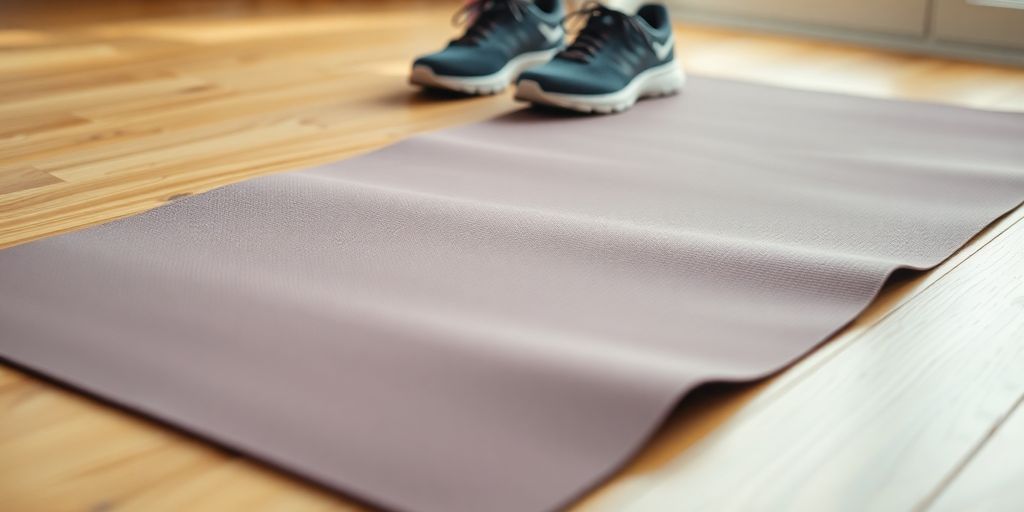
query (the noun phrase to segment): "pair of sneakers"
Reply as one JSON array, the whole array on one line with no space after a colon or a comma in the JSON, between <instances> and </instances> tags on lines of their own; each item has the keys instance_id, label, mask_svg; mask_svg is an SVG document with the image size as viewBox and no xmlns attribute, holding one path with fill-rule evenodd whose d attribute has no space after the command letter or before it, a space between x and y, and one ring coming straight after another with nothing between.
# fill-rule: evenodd
<instances>
[{"instance_id":1,"label":"pair of sneakers","mask_svg":"<svg viewBox=\"0 0 1024 512\"><path fill-rule=\"evenodd\" d=\"M673 94L681 89L686 77L674 57L672 29L667 10L662 4L646 4L630 15L593 2L572 14L584 18L585 22L574 41L566 47L565 13L561 0L473 0L458 12L471 18L465 33L441 51L420 57L414 61L410 82L423 87L445 89L468 94L496 94L514 82L517 86L516 99L541 105L590 113L620 112L632 106L638 99Z\"/></svg>"}]
</instances>

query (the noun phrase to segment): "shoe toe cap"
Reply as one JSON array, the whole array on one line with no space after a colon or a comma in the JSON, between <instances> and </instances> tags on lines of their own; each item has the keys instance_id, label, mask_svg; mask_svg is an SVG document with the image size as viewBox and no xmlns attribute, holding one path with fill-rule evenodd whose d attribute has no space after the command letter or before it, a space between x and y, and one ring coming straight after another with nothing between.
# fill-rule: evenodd
<instances>
[{"instance_id":1,"label":"shoe toe cap","mask_svg":"<svg viewBox=\"0 0 1024 512\"><path fill-rule=\"evenodd\" d=\"M545 65L522 73L517 82L528 80L537 83L540 88L549 93L594 95L613 92L619 88L616 84L599 76L595 76L580 69L568 69L562 66L549 66Z\"/></svg>"},{"instance_id":2,"label":"shoe toe cap","mask_svg":"<svg viewBox=\"0 0 1024 512\"><path fill-rule=\"evenodd\" d=\"M443 51L425 55L414 60L413 67L422 66L430 68L435 74L449 76L480 76L490 74L500 70L503 64L500 57L489 55L483 51L472 51L468 49L450 48Z\"/></svg>"}]
</instances>

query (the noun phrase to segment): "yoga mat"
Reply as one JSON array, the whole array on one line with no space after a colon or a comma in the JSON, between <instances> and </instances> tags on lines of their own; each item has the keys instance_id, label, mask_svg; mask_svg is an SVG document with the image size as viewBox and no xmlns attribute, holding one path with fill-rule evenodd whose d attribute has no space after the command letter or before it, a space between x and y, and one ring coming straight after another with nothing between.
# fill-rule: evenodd
<instances>
[{"instance_id":1,"label":"yoga mat","mask_svg":"<svg viewBox=\"0 0 1024 512\"><path fill-rule=\"evenodd\" d=\"M694 77L682 96L642 103L621 116L582 117L525 111L475 125L415 137L372 154L300 172L262 177L190 197L137 216L0 251L0 354L16 363L387 508L430 512L535 511L562 506L627 460L683 394L703 382L763 377L794 360L855 317L895 268L930 268L1024 198L1024 116L927 104L867 99Z\"/></svg>"}]
</instances>

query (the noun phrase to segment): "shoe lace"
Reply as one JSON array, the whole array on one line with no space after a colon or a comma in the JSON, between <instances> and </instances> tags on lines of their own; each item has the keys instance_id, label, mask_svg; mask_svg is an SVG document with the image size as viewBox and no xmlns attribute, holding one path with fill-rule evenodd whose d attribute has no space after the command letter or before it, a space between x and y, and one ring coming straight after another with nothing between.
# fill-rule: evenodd
<instances>
[{"instance_id":1,"label":"shoe lace","mask_svg":"<svg viewBox=\"0 0 1024 512\"><path fill-rule=\"evenodd\" d=\"M526 10L531 3L531 0L472 0L461 7L453 16L452 21L453 25L461 25L468 22L468 26L464 34L452 42L468 45L476 45L488 37L498 25L501 18L498 14L505 11L511 12L516 21L521 21L526 14Z\"/></svg>"},{"instance_id":2,"label":"shoe lace","mask_svg":"<svg viewBox=\"0 0 1024 512\"><path fill-rule=\"evenodd\" d=\"M617 25L633 38L638 38L650 46L653 40L637 18L606 7L595 1L589 1L580 9L571 13L563 20L563 24L567 24L572 19L583 19L582 27L578 32L576 38L570 46L559 53L558 57L586 63L595 56L609 39L612 32L604 21L610 19L612 23Z\"/></svg>"}]
</instances>

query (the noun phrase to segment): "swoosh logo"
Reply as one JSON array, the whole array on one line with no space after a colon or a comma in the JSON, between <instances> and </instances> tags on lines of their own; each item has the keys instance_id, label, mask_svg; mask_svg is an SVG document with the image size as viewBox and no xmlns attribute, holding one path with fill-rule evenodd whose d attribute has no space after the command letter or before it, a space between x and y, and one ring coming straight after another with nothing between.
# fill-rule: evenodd
<instances>
[{"instance_id":1,"label":"swoosh logo","mask_svg":"<svg viewBox=\"0 0 1024 512\"><path fill-rule=\"evenodd\" d=\"M654 51L656 55L659 60L664 60L672 49L674 45L673 39L669 38L668 40L663 43L653 42L652 45Z\"/></svg>"},{"instance_id":2,"label":"swoosh logo","mask_svg":"<svg viewBox=\"0 0 1024 512\"><path fill-rule=\"evenodd\" d=\"M550 43L554 43L562 39L564 33L561 26L550 26L544 23L539 23L537 27L549 44Z\"/></svg>"}]
</instances>

